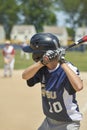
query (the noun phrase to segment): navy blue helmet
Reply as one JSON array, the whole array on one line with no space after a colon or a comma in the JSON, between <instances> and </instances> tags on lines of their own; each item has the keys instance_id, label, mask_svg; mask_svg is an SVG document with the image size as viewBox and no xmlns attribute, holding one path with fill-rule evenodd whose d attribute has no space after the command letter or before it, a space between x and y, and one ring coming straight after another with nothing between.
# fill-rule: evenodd
<instances>
[{"instance_id":1,"label":"navy blue helmet","mask_svg":"<svg viewBox=\"0 0 87 130\"><path fill-rule=\"evenodd\" d=\"M23 51L29 53L33 53L32 57L34 61L36 61L40 60L44 53L48 50L58 50L56 49L60 48L60 44L58 38L54 35L50 33L38 33L34 35L33 35L30 41L30 46L27 46L23 48Z\"/></svg>"}]
</instances>

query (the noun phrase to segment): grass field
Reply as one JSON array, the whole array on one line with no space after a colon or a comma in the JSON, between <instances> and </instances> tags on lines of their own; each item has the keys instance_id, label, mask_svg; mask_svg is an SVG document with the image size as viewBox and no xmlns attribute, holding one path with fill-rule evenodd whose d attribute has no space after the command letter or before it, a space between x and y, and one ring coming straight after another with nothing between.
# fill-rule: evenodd
<instances>
[{"instance_id":1,"label":"grass field","mask_svg":"<svg viewBox=\"0 0 87 130\"><path fill-rule=\"evenodd\" d=\"M87 51L83 52L70 51L66 53L66 57L65 57L67 61L69 61L73 63L74 65L78 67L80 71L87 71ZM34 63L31 57L32 57L30 53L30 59L28 60L24 59L26 58L21 59L20 54L20 50L16 50L15 63L15 69L23 69L29 66ZM3 61L2 52L0 49L0 67L2 70L3 67L3 63L4 65Z\"/></svg>"},{"instance_id":2,"label":"grass field","mask_svg":"<svg viewBox=\"0 0 87 130\"><path fill-rule=\"evenodd\" d=\"M66 59L71 62L76 66L78 67L80 71L87 71L87 51L83 52L77 52L79 51L75 52L77 51L73 51L71 52L67 52L66 55Z\"/></svg>"}]
</instances>

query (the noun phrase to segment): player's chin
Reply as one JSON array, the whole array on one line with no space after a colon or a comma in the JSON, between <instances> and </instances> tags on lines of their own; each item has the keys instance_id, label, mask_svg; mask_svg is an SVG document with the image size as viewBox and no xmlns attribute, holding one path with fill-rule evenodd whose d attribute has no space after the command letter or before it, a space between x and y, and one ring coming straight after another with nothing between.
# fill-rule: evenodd
<instances>
[{"instance_id":1,"label":"player's chin","mask_svg":"<svg viewBox=\"0 0 87 130\"><path fill-rule=\"evenodd\" d=\"M56 60L52 61L45 66L49 67L47 68L51 70L56 68L58 63L58 62L59 61Z\"/></svg>"}]
</instances>

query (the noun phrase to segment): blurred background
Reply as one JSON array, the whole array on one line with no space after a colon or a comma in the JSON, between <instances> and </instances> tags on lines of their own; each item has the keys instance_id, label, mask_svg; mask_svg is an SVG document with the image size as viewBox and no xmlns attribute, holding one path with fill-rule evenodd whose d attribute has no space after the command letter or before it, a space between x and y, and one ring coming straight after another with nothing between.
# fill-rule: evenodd
<instances>
[{"instance_id":1,"label":"blurred background","mask_svg":"<svg viewBox=\"0 0 87 130\"><path fill-rule=\"evenodd\" d=\"M2 1L0 0L0 54L1 52L6 40L10 40L12 44L16 50L16 56L15 69L20 69L24 68L28 65L32 64L32 60L30 63L31 58L31 54L29 58L29 62L25 63L25 59L23 59L24 63L21 64L21 58L20 53L22 45L25 41L27 45L28 43L29 45L30 39L35 33L42 32L50 32L54 34L59 38L60 42L60 44L64 47L73 43L73 42L78 40L87 34L87 9L86 4L87 6L87 1L85 0L82 1L78 0L72 1L74 0L62 0L64 1L58 0L45 0L47 1L41 0L6 0ZM71 49L70 51L75 51L75 53L73 54L67 54L66 57L68 55L68 59L74 62L81 70L86 71L86 65L87 65L85 60L86 58L87 43L85 42L79 46ZM2 55L0 55L1 59L0 68L2 68L3 64ZM83 58L83 56L82 52L84 52L84 59L81 59L81 54ZM79 63L81 64L83 65L79 65ZM79 53L78 55L76 54Z\"/></svg>"},{"instance_id":2,"label":"blurred background","mask_svg":"<svg viewBox=\"0 0 87 130\"><path fill-rule=\"evenodd\" d=\"M87 0L52 0L0 0L0 130L34 130L39 126L42 121L44 117L42 111L40 95L40 91L39 87L32 88L28 88L25 82L22 78L22 74L25 68L29 66L34 63L32 59L32 54L27 55L23 53L22 48L21 50L22 45L26 45L30 44L30 40L32 36L36 33L41 32L48 32L52 33L58 37L60 41L61 46L65 47L69 45L83 37L85 35L87 35ZM78 95L78 99L80 106L81 112L83 113L84 117L82 121L82 125L80 130L86 130L87 128L87 99L85 98L87 94L87 44L86 42L69 50L66 54L66 59L76 65L81 72L81 76L84 84L84 89ZM14 72L12 77L8 78L3 78L4 63L2 52L3 49L7 40L9 40L14 48L15 50L15 59Z\"/></svg>"}]
</instances>

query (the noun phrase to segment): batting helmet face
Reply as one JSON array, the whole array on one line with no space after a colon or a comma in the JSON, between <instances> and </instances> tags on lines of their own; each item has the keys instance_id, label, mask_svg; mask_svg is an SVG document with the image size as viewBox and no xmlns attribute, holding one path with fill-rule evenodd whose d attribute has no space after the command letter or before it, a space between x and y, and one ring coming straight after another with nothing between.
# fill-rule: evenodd
<instances>
[{"instance_id":1,"label":"batting helmet face","mask_svg":"<svg viewBox=\"0 0 87 130\"><path fill-rule=\"evenodd\" d=\"M45 53L32 53L32 59L36 62L40 61L42 57L44 54Z\"/></svg>"},{"instance_id":2,"label":"batting helmet face","mask_svg":"<svg viewBox=\"0 0 87 130\"><path fill-rule=\"evenodd\" d=\"M36 57L35 59L36 56L38 60L39 58L37 57L40 57L41 58L46 51L49 50L55 50L59 48L60 46L58 38L54 35L50 33L38 33L34 35L33 35L30 41L30 46L24 47L23 49L24 51L29 53L33 53L33 57L32 57L35 61Z\"/></svg>"}]
</instances>

